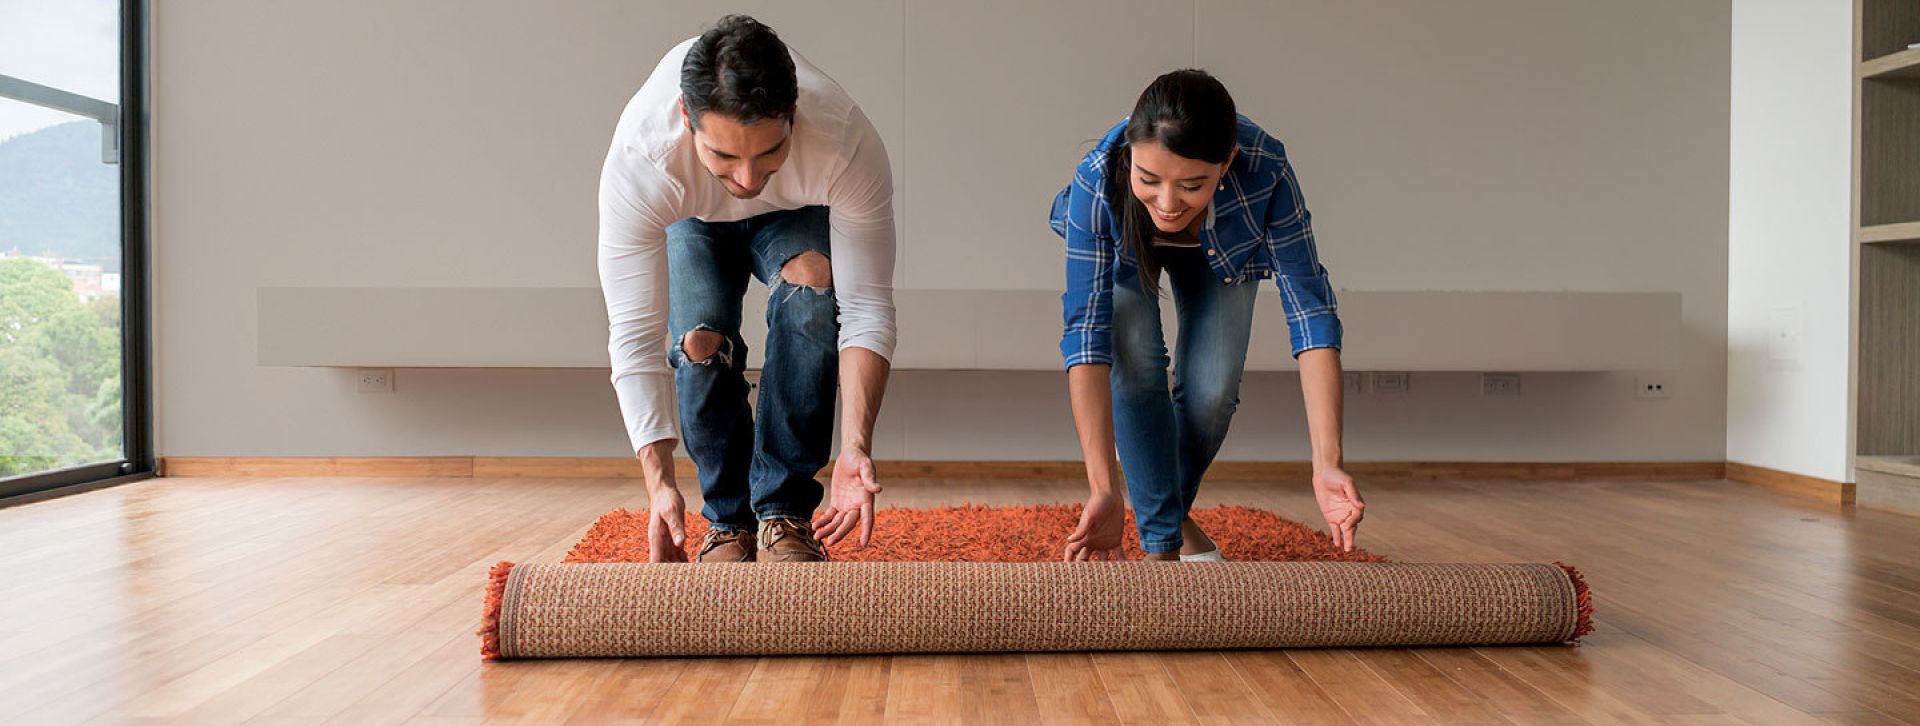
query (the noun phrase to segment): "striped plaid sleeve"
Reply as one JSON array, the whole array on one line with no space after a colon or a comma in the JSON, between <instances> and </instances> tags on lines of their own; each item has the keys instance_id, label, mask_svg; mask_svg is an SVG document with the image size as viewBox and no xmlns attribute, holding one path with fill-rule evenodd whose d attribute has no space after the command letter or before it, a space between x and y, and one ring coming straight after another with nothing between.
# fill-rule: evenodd
<instances>
[{"instance_id":1,"label":"striped plaid sleeve","mask_svg":"<svg viewBox=\"0 0 1920 726\"><path fill-rule=\"evenodd\" d=\"M1274 140L1270 162L1276 164L1274 189L1270 197L1267 219L1267 249L1290 331L1292 354L1296 358L1306 350L1325 347L1337 349L1342 347L1343 328L1337 312L1337 299L1326 270L1320 263L1311 224L1311 215L1306 206L1293 170L1278 142Z\"/></svg>"},{"instance_id":2,"label":"striped plaid sleeve","mask_svg":"<svg viewBox=\"0 0 1920 726\"><path fill-rule=\"evenodd\" d=\"M1111 364L1113 360L1111 349L1112 292L1116 256L1102 178L1106 152L1096 148L1078 167L1073 181L1055 199L1050 219L1052 228L1066 239L1066 292L1062 295L1063 329L1060 347L1066 368L1087 364Z\"/></svg>"}]
</instances>

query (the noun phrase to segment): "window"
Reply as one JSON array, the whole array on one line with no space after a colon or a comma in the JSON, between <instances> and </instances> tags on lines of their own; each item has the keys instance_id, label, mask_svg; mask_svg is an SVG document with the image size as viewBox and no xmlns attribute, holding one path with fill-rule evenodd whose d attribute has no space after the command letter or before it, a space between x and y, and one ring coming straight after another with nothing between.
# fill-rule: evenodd
<instances>
[{"instance_id":1,"label":"window","mask_svg":"<svg viewBox=\"0 0 1920 726\"><path fill-rule=\"evenodd\" d=\"M151 472L147 350L145 202L143 25L140 0L10 0L0 4L0 498Z\"/></svg>"}]
</instances>

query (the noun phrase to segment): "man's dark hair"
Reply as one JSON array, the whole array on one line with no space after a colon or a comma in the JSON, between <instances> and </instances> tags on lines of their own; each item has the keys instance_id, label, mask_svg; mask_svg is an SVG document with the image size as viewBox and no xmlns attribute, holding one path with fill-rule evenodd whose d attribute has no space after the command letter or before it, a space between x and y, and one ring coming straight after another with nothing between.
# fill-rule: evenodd
<instances>
[{"instance_id":1,"label":"man's dark hair","mask_svg":"<svg viewBox=\"0 0 1920 726\"><path fill-rule=\"evenodd\" d=\"M790 120L794 117L798 93L795 67L788 49L771 28L746 15L734 14L721 18L715 26L701 35L687 51L681 71L681 93L690 121L698 128L703 114L713 111L749 124L768 119Z\"/></svg>"}]
</instances>

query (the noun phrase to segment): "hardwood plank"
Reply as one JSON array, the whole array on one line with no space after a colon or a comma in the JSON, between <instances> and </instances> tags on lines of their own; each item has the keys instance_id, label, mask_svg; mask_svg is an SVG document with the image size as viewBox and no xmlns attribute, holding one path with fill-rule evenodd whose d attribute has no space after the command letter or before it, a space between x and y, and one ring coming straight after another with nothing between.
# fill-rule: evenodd
<instances>
[{"instance_id":1,"label":"hardwood plank","mask_svg":"<svg viewBox=\"0 0 1920 726\"><path fill-rule=\"evenodd\" d=\"M611 671L603 663L591 660L568 660L548 663L521 663L505 664L515 671L511 686L483 689L486 696L481 703L481 708L474 712L447 713L436 711L428 715L480 719L486 722L545 724L563 723L580 711L588 694L595 691ZM489 675L507 672L507 668L482 670L483 674Z\"/></svg>"},{"instance_id":2,"label":"hardwood plank","mask_svg":"<svg viewBox=\"0 0 1920 726\"><path fill-rule=\"evenodd\" d=\"M166 477L217 476L257 476L262 477L299 476L408 477L473 477L473 457L165 457L162 461L162 475Z\"/></svg>"},{"instance_id":3,"label":"hardwood plank","mask_svg":"<svg viewBox=\"0 0 1920 726\"><path fill-rule=\"evenodd\" d=\"M1645 704L1663 704L1662 715L1687 715L1708 716L1722 714L1754 723L1781 724L1814 723L1813 718L1759 691L1713 672L1660 646L1625 632L1612 631L1582 646L1585 654L1601 667L1616 667L1623 673L1632 673L1641 682L1655 687L1636 690L1643 694L1664 690L1673 693L1671 698L1659 699L1643 696L1631 700ZM1637 689L1628 689L1630 695Z\"/></svg>"},{"instance_id":4,"label":"hardwood plank","mask_svg":"<svg viewBox=\"0 0 1920 726\"><path fill-rule=\"evenodd\" d=\"M1650 724L1659 722L1655 715L1619 698L1620 686L1610 681L1599 682L1585 658L1584 648L1534 647L1492 647L1475 649L1477 653L1587 722L1595 724Z\"/></svg>"},{"instance_id":5,"label":"hardwood plank","mask_svg":"<svg viewBox=\"0 0 1920 726\"><path fill-rule=\"evenodd\" d=\"M742 698L748 697L744 686L756 667L758 658L702 658L689 660L675 685L667 691L648 720L659 723L711 723L729 713Z\"/></svg>"},{"instance_id":6,"label":"hardwood plank","mask_svg":"<svg viewBox=\"0 0 1920 726\"><path fill-rule=\"evenodd\" d=\"M1040 720L1034 684L1022 653L968 656L961 671L960 696L966 705L963 720L969 723L1033 723Z\"/></svg>"},{"instance_id":7,"label":"hardwood plank","mask_svg":"<svg viewBox=\"0 0 1920 726\"><path fill-rule=\"evenodd\" d=\"M1225 658L1252 688L1276 718L1284 722L1306 725L1325 724L1354 724L1353 719L1289 657L1282 651L1236 651L1225 654Z\"/></svg>"},{"instance_id":8,"label":"hardwood plank","mask_svg":"<svg viewBox=\"0 0 1920 726\"><path fill-rule=\"evenodd\" d=\"M1376 651L1368 651L1360 660L1421 711L1446 724L1506 724L1508 720L1473 693L1430 664L1411 649L1384 649Z\"/></svg>"},{"instance_id":9,"label":"hardwood plank","mask_svg":"<svg viewBox=\"0 0 1920 726\"><path fill-rule=\"evenodd\" d=\"M990 720L1061 723L1218 722L1245 716L1289 722L1912 723L1920 703L1920 531L1909 516L1845 508L1725 480L1635 480L1635 472L1573 467L1574 480L1417 477L1364 479L1370 507L1361 545L1403 561L1566 561L1582 567L1600 605L1599 629L1584 646L1155 653L479 663L477 591L493 561L557 559L599 514L645 503L630 479L438 477L170 477L0 510L0 722L422 723L773 720L849 723ZM983 469L967 480L890 480L883 506L1073 502L1083 496L1084 481L1003 479ZM1319 527L1317 509L1304 479L1256 477L1249 469L1204 485L1199 505L1249 504ZM1558 474L1551 468L1517 466L1491 475Z\"/></svg>"},{"instance_id":10,"label":"hardwood plank","mask_svg":"<svg viewBox=\"0 0 1920 726\"><path fill-rule=\"evenodd\" d=\"M1026 656L1026 663L1036 697L1036 705L1041 721L1048 723L1077 724L1111 724L1119 722L1119 718L1100 678L1091 655L1084 653L1035 653Z\"/></svg>"},{"instance_id":11,"label":"hardwood plank","mask_svg":"<svg viewBox=\"0 0 1920 726\"><path fill-rule=\"evenodd\" d=\"M1582 720L1542 693L1471 649L1463 648L1429 648L1411 651L1450 679L1471 693L1489 708L1515 723L1566 723Z\"/></svg>"},{"instance_id":12,"label":"hardwood plank","mask_svg":"<svg viewBox=\"0 0 1920 726\"><path fill-rule=\"evenodd\" d=\"M802 712L808 707L813 695L812 689L821 677L824 659L807 657L767 657L758 659L730 712L716 712L713 716L731 724L779 724L791 719L791 714Z\"/></svg>"},{"instance_id":13,"label":"hardwood plank","mask_svg":"<svg viewBox=\"0 0 1920 726\"><path fill-rule=\"evenodd\" d=\"M334 672L378 646L383 640L382 636L335 634L182 712L177 720L189 723L236 723L250 719L312 683Z\"/></svg>"},{"instance_id":14,"label":"hardwood plank","mask_svg":"<svg viewBox=\"0 0 1920 726\"><path fill-rule=\"evenodd\" d=\"M1344 710L1360 723L1435 724L1441 723L1364 664L1354 651L1342 649L1303 649L1287 652L1288 657Z\"/></svg>"},{"instance_id":15,"label":"hardwood plank","mask_svg":"<svg viewBox=\"0 0 1920 726\"><path fill-rule=\"evenodd\" d=\"M806 722L849 724L878 722L885 716L888 690L891 678L891 658L885 655L821 658L822 666L814 683L814 698L804 712Z\"/></svg>"},{"instance_id":16,"label":"hardwood plank","mask_svg":"<svg viewBox=\"0 0 1920 726\"><path fill-rule=\"evenodd\" d=\"M354 701L386 684L396 673L404 673L418 665L438 649L458 641L450 633L477 623L478 618L469 595L444 605L423 618L412 622L401 633L379 634L379 645L339 668L307 683L303 687L265 709L255 719L282 719L313 723L323 721L351 707Z\"/></svg>"},{"instance_id":17,"label":"hardwood plank","mask_svg":"<svg viewBox=\"0 0 1920 726\"><path fill-rule=\"evenodd\" d=\"M1196 719L1203 724L1244 724L1273 722L1275 717L1220 652L1182 652L1160 654L1159 659L1194 712Z\"/></svg>"},{"instance_id":18,"label":"hardwood plank","mask_svg":"<svg viewBox=\"0 0 1920 726\"><path fill-rule=\"evenodd\" d=\"M1122 723L1198 723L1198 717L1157 653L1096 653L1092 657L1095 668Z\"/></svg>"},{"instance_id":19,"label":"hardwood plank","mask_svg":"<svg viewBox=\"0 0 1920 726\"><path fill-rule=\"evenodd\" d=\"M627 724L645 722L655 711L657 706L677 683L687 667L686 661L679 659L632 659L602 663L605 672L582 697L580 706L568 720L568 724Z\"/></svg>"},{"instance_id":20,"label":"hardwood plank","mask_svg":"<svg viewBox=\"0 0 1920 726\"><path fill-rule=\"evenodd\" d=\"M889 678L884 720L888 723L961 723L968 706L962 697L961 682L962 657L946 655L902 655L892 657L892 670Z\"/></svg>"}]
</instances>

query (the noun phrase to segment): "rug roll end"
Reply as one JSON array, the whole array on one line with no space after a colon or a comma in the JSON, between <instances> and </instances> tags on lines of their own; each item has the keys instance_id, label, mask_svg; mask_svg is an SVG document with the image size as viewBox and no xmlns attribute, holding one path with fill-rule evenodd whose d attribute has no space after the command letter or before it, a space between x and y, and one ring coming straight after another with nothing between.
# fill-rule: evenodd
<instances>
[{"instance_id":1,"label":"rug roll end","mask_svg":"<svg viewBox=\"0 0 1920 726\"><path fill-rule=\"evenodd\" d=\"M485 597L483 615L480 629L478 633L481 637L481 655L484 662L500 659L499 624L503 600L509 573L516 564L510 561L501 561L492 567L489 573L489 583Z\"/></svg>"},{"instance_id":2,"label":"rug roll end","mask_svg":"<svg viewBox=\"0 0 1920 726\"><path fill-rule=\"evenodd\" d=\"M1575 567L1555 560L1554 564L1561 568L1568 576L1575 590L1578 616L1574 630L1568 638L1569 642L1578 643L1580 639L1594 629L1593 622L1594 609L1589 588L1581 573Z\"/></svg>"}]
</instances>

